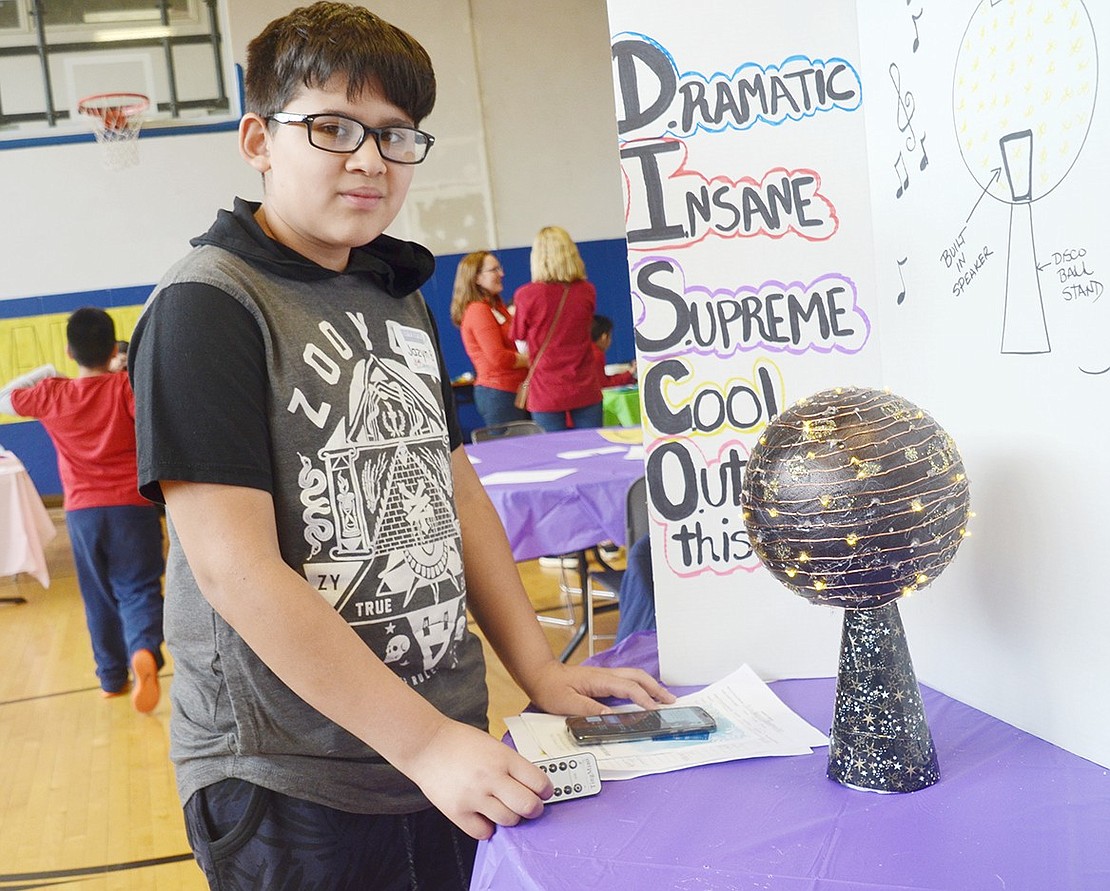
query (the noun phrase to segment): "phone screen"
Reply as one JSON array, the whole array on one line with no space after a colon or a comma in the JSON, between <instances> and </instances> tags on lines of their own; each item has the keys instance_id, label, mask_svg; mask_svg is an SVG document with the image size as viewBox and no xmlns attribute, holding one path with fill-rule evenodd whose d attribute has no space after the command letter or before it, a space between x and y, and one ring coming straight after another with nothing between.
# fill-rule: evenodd
<instances>
[{"instance_id":1,"label":"phone screen","mask_svg":"<svg viewBox=\"0 0 1110 891\"><path fill-rule=\"evenodd\" d=\"M679 737L708 734L716 729L716 723L710 714L700 707L678 707L618 713L596 716L585 716L566 718L566 725L573 738L582 745L651 739L672 739Z\"/></svg>"}]
</instances>

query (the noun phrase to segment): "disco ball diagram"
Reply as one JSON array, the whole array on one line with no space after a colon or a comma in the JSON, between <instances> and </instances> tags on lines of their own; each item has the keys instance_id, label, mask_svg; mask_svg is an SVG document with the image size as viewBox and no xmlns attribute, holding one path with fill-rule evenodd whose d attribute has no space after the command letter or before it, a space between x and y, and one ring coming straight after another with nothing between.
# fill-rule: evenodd
<instances>
[{"instance_id":1,"label":"disco ball diagram","mask_svg":"<svg viewBox=\"0 0 1110 891\"><path fill-rule=\"evenodd\" d=\"M787 588L812 602L857 610L878 608L925 587L949 564L969 530L969 486L961 456L952 438L923 410L901 397L875 389L839 387L804 398L773 420L749 456L742 488L743 517L754 549L766 567Z\"/></svg>"}]
</instances>

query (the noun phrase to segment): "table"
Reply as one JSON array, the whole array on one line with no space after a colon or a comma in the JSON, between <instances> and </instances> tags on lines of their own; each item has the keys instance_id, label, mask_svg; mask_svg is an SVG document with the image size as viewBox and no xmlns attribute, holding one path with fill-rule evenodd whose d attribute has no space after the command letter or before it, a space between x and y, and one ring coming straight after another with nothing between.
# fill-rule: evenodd
<instances>
[{"instance_id":1,"label":"table","mask_svg":"<svg viewBox=\"0 0 1110 891\"><path fill-rule=\"evenodd\" d=\"M923 686L924 704L940 759L941 781L916 793L883 795L848 789L826 778L827 748L805 756L753 759L605 784L599 796L550 806L541 818L498 831L479 847L472 889L770 889L774 891L846 891L903 889L1043 891L1110 888L1110 777L1107 770ZM788 706L822 730L831 726L835 679L781 680L770 685ZM594 664L639 666L659 676L655 634L641 631L589 661Z\"/></svg>"},{"instance_id":2,"label":"table","mask_svg":"<svg viewBox=\"0 0 1110 891\"><path fill-rule=\"evenodd\" d=\"M505 528L515 560L519 562L546 555L580 552L579 567L581 590L585 591L586 571L584 551L606 540L625 545L626 494L631 483L644 474L640 429L602 428L497 438L465 447ZM587 633L584 613L562 658L567 659ZM550 478L561 471L566 475Z\"/></svg>"},{"instance_id":3,"label":"table","mask_svg":"<svg viewBox=\"0 0 1110 891\"><path fill-rule=\"evenodd\" d=\"M603 425L608 426L633 427L641 426L641 419L639 389L637 383L602 389L603 417Z\"/></svg>"},{"instance_id":4,"label":"table","mask_svg":"<svg viewBox=\"0 0 1110 891\"><path fill-rule=\"evenodd\" d=\"M522 561L549 554L564 553L585 549L607 540L625 544L625 497L632 482L644 474L640 429L601 428L499 438L464 446L504 525L515 560ZM544 477L551 472L572 471L556 480Z\"/></svg>"},{"instance_id":5,"label":"table","mask_svg":"<svg viewBox=\"0 0 1110 891\"><path fill-rule=\"evenodd\" d=\"M43 546L57 534L54 525L39 496L29 475L18 458L10 453L0 453L0 567L0 577L24 573L30 574L45 587L49 586L49 576ZM23 598L4 598L4 602L24 602Z\"/></svg>"}]
</instances>

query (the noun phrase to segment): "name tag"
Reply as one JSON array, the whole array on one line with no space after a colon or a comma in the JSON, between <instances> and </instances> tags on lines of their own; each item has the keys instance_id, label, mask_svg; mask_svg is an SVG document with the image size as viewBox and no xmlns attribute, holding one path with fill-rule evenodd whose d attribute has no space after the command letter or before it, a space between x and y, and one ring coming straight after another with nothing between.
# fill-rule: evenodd
<instances>
[{"instance_id":1,"label":"name tag","mask_svg":"<svg viewBox=\"0 0 1110 891\"><path fill-rule=\"evenodd\" d=\"M390 345L397 354L403 357L408 367L416 373L428 375L439 381L439 366L430 337L426 331L401 325L391 319L387 324Z\"/></svg>"}]
</instances>

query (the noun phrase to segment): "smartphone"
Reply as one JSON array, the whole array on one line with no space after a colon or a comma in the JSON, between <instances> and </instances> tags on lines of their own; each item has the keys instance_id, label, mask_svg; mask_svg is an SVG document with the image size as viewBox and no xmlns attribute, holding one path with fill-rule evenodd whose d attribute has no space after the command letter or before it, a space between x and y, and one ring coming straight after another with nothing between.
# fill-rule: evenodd
<instances>
[{"instance_id":1,"label":"smartphone","mask_svg":"<svg viewBox=\"0 0 1110 891\"><path fill-rule=\"evenodd\" d=\"M576 716L566 718L566 725L573 739L580 745L595 745L625 741L673 739L687 737L704 738L717 729L715 719L701 707L675 707L641 711L621 712L597 716Z\"/></svg>"}]
</instances>

